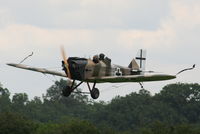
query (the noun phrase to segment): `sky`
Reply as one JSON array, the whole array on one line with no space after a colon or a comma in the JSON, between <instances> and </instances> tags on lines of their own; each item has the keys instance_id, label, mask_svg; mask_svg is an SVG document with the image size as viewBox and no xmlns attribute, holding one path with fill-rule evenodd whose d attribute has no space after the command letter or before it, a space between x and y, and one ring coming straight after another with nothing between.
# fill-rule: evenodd
<instances>
[{"instance_id":1,"label":"sky","mask_svg":"<svg viewBox=\"0 0 200 134\"><path fill-rule=\"evenodd\" d=\"M19 63L25 57L34 51L34 55L25 61L24 64L37 67L42 67L61 71L61 62L60 45L64 46L68 56L91 57L96 54L103 53L108 57L112 59L112 63L128 66L130 62L135 56L138 50L142 48L147 50L147 60L146 69L164 73L175 74L179 71L185 68L190 67L195 63L197 67L195 70L186 72L178 76L178 78L170 81L144 83L144 88L153 94L159 92L165 85L178 82L193 83L199 83L200 77L199 61L200 53L200 1L198 0L112 0L28 0L20 0L16 1L10 0L0 0L0 81L3 86L9 89L12 94L26 92L31 99L35 96L42 96L51 85L53 85L55 80L59 80L60 77L47 76L34 72L10 67L5 64L10 62ZM95 86L100 89L100 100L108 101L117 95L123 96L132 92L138 91L141 89L138 83L129 83L117 84L117 89L115 84L106 83ZM87 91L86 83L80 87Z\"/></svg>"}]
</instances>

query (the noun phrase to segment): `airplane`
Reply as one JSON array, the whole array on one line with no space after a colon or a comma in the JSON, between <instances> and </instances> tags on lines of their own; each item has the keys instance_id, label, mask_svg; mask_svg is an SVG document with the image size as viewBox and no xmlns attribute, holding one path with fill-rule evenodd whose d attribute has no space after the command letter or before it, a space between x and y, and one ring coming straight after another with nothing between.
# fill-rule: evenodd
<instances>
[{"instance_id":1,"label":"airplane","mask_svg":"<svg viewBox=\"0 0 200 134\"><path fill-rule=\"evenodd\" d=\"M142 82L155 81L161 81L166 80L175 79L177 75L185 71L194 69L195 67L195 63L192 68L187 68L178 72L176 75L164 74L156 73L153 71L147 71L145 70L146 58L146 51L142 49L140 49L137 55L130 63L127 67L122 66L114 64L111 64L111 59L107 57L102 53L93 57L93 59L89 58L89 59L77 57L71 57L67 58L63 47L62 46L61 51L63 60L62 61L62 70L65 72L61 72L49 70L44 68L40 68L28 66L20 63L19 64L9 63L7 65L23 69L39 72L44 74L48 74L57 76L66 77L72 81L70 86L66 84L66 85L65 89L62 89L62 95L66 97L67 97L77 88L84 82L86 82L91 96L93 99L97 99L99 97L100 93L98 88L96 88L96 84L99 83L105 83L107 82L112 83L135 82L139 83L142 89L143 87ZM94 83L92 87L91 88L90 83ZM76 85L76 81L81 81L77 84Z\"/></svg>"}]
</instances>

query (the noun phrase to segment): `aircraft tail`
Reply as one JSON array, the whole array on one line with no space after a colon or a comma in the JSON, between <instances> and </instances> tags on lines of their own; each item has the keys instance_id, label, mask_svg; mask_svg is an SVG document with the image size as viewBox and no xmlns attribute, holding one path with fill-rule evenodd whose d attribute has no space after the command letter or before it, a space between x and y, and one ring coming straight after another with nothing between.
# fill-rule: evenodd
<instances>
[{"instance_id":1,"label":"aircraft tail","mask_svg":"<svg viewBox=\"0 0 200 134\"><path fill-rule=\"evenodd\" d=\"M133 70L139 70L139 66L134 58L129 65L128 67L132 69Z\"/></svg>"},{"instance_id":2,"label":"aircraft tail","mask_svg":"<svg viewBox=\"0 0 200 134\"><path fill-rule=\"evenodd\" d=\"M135 59L132 60L128 67L132 69L132 70L136 70L143 71L145 70L146 62L146 50L140 49L135 58Z\"/></svg>"}]
</instances>

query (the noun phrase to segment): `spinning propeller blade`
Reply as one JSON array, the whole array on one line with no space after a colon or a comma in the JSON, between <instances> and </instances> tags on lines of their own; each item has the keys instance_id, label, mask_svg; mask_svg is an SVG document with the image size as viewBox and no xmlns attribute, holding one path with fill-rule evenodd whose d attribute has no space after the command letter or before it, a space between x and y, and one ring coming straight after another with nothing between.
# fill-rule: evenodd
<instances>
[{"instance_id":1,"label":"spinning propeller blade","mask_svg":"<svg viewBox=\"0 0 200 134\"><path fill-rule=\"evenodd\" d=\"M66 69L67 74L68 78L72 79L71 78L71 74L69 68L68 59L65 53L64 48L65 47L61 46L61 52L64 64L64 66Z\"/></svg>"}]
</instances>

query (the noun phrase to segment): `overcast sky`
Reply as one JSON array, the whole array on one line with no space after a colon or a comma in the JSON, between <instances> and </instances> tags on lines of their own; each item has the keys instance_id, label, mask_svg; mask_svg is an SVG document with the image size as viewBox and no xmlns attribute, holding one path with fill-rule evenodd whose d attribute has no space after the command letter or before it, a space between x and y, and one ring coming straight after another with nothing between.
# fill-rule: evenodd
<instances>
[{"instance_id":1,"label":"overcast sky","mask_svg":"<svg viewBox=\"0 0 200 134\"><path fill-rule=\"evenodd\" d=\"M96 54L104 52L106 56L111 58L113 63L127 66L140 48L147 49L147 70L153 70L173 74L196 63L197 67L195 70L186 72L180 75L177 79L163 82L152 82L144 84L145 88L153 94L160 91L165 84L180 82L195 83L199 83L200 77L200 71L199 67L200 63L200 2L199 0L123 0L32 0L0 0L0 82L9 89L12 94L20 92L26 92L31 98L34 96L41 96L53 84L53 80L59 80L59 77L45 76L39 73L13 68L5 65L5 63L10 62L18 63L33 51L34 55L24 63L26 64L38 67L45 67L58 70L61 65L60 45L64 45L68 55L69 56L91 57ZM127 83L123 84L117 84L120 88L113 88L114 84L97 84L97 87L102 91L99 100L109 100L115 96L128 94L133 91L138 91L141 87L136 83ZM82 87L87 90L85 83Z\"/></svg>"}]
</instances>

